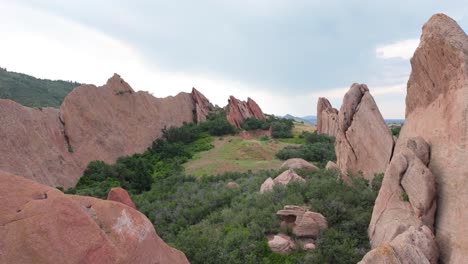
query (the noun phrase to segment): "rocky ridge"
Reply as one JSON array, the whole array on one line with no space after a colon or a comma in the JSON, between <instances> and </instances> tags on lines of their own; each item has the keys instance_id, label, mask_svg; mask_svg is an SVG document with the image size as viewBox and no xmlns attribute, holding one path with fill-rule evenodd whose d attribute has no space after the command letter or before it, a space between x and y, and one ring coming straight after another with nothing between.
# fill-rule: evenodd
<instances>
[{"instance_id":1,"label":"rocky ridge","mask_svg":"<svg viewBox=\"0 0 468 264\"><path fill-rule=\"evenodd\" d=\"M226 107L227 115L227 120L234 126L240 128L242 123L249 118L264 119L266 118L264 114L261 109L255 101L250 98L247 99L247 102L238 100L234 96L230 96L228 103Z\"/></svg>"}]
</instances>

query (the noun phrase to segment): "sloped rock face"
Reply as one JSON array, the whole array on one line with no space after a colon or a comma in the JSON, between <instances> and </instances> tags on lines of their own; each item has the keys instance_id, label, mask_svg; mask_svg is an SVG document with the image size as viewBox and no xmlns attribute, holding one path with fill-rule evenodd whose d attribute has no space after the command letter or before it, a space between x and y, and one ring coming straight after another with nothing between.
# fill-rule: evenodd
<instances>
[{"instance_id":1,"label":"sloped rock face","mask_svg":"<svg viewBox=\"0 0 468 264\"><path fill-rule=\"evenodd\" d=\"M302 177L295 173L292 169L288 169L279 175L274 179L270 177L267 179L265 181L261 186L260 191L262 193L273 191L274 186L278 184L286 185L292 182L298 181L299 182L305 182L305 181Z\"/></svg>"},{"instance_id":2,"label":"sloped rock face","mask_svg":"<svg viewBox=\"0 0 468 264\"><path fill-rule=\"evenodd\" d=\"M107 197L107 200L119 202L128 206L132 208L136 209L136 207L128 193L125 189L119 187L115 187L110 190Z\"/></svg>"},{"instance_id":3,"label":"sloped rock face","mask_svg":"<svg viewBox=\"0 0 468 264\"><path fill-rule=\"evenodd\" d=\"M192 91L192 97L194 101L195 107L195 115L196 120L198 123L206 121L206 118L210 111L212 111L214 107L213 106L206 97L195 88L193 88Z\"/></svg>"},{"instance_id":4,"label":"sloped rock face","mask_svg":"<svg viewBox=\"0 0 468 264\"><path fill-rule=\"evenodd\" d=\"M315 171L319 170L319 168L303 159L299 158L293 158L285 161L281 166L281 168L299 169L303 169Z\"/></svg>"},{"instance_id":5,"label":"sloped rock face","mask_svg":"<svg viewBox=\"0 0 468 264\"><path fill-rule=\"evenodd\" d=\"M103 86L85 85L74 89L65 99L59 110L51 108L37 109L27 108L8 100L0 100L0 134L2 138L0 142L0 169L20 175L51 186L62 186L66 188L74 186L90 161L101 160L111 164L119 157L141 152L151 145L152 141L160 136L162 127L179 126L184 122L193 122L195 112L200 119L204 112L196 112L193 94L181 93L173 97L161 98L156 98L146 92L135 92L119 75L115 75ZM198 93L197 98L206 103L203 96Z\"/></svg>"},{"instance_id":6,"label":"sloped rock face","mask_svg":"<svg viewBox=\"0 0 468 264\"><path fill-rule=\"evenodd\" d=\"M335 137L337 133L338 127L338 110L332 107L331 103L325 98L319 97L317 105L317 134L324 134Z\"/></svg>"},{"instance_id":7,"label":"sloped rock face","mask_svg":"<svg viewBox=\"0 0 468 264\"><path fill-rule=\"evenodd\" d=\"M436 178L438 189L438 208L436 218L435 234L440 248L442 263L464 263L468 257L468 230L466 226L468 219L468 205L465 201L468 194L468 148L468 37L454 20L442 14L436 14L424 25L420 43L411 60L412 70L407 88L406 107L406 117L397 146L396 151L403 147L404 139L420 136L431 146L429 168Z\"/></svg>"},{"instance_id":8,"label":"sloped rock face","mask_svg":"<svg viewBox=\"0 0 468 264\"><path fill-rule=\"evenodd\" d=\"M361 263L437 263L439 255L436 241L433 234L434 216L436 209L436 188L435 177L427 167L430 155L430 147L422 138L418 137L404 140L399 153L394 156L384 175L382 185L375 203L368 232L373 250L366 254Z\"/></svg>"},{"instance_id":9,"label":"sloped rock face","mask_svg":"<svg viewBox=\"0 0 468 264\"><path fill-rule=\"evenodd\" d=\"M338 131L336 137L335 149L337 157L337 164L345 178L348 173L355 175L361 174L367 179L372 179L376 173L380 173L384 172L392 156L394 144L392 136L377 106L366 85L362 84L353 84L350 89L345 95L343 102L338 115Z\"/></svg>"},{"instance_id":10,"label":"sloped rock face","mask_svg":"<svg viewBox=\"0 0 468 264\"><path fill-rule=\"evenodd\" d=\"M273 190L275 183L271 177L268 177L261 186L260 191L260 193L264 193L273 191Z\"/></svg>"},{"instance_id":11,"label":"sloped rock face","mask_svg":"<svg viewBox=\"0 0 468 264\"><path fill-rule=\"evenodd\" d=\"M273 252L284 254L289 252L295 248L295 244L289 236L281 234L277 234L279 235L275 235L268 238L268 245Z\"/></svg>"},{"instance_id":12,"label":"sloped rock face","mask_svg":"<svg viewBox=\"0 0 468 264\"><path fill-rule=\"evenodd\" d=\"M183 253L170 247L161 240L156 233L150 221L141 213L118 202L106 201L90 197L67 195L53 188L4 172L0 172L0 248L0 263L110 263L189 263Z\"/></svg>"},{"instance_id":13,"label":"sloped rock face","mask_svg":"<svg viewBox=\"0 0 468 264\"><path fill-rule=\"evenodd\" d=\"M230 96L228 103L226 107L227 113L227 120L234 126L240 128L241 124L248 118L265 119L265 116L260 108L256 102L250 98L248 98L247 102L238 100L234 96Z\"/></svg>"}]
</instances>

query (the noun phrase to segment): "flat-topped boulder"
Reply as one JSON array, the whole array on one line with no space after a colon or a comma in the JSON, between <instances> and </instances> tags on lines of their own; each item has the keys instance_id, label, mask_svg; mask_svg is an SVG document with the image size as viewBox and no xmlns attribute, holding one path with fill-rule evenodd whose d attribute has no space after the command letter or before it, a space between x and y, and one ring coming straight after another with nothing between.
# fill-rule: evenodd
<instances>
[{"instance_id":1,"label":"flat-topped boulder","mask_svg":"<svg viewBox=\"0 0 468 264\"><path fill-rule=\"evenodd\" d=\"M298 206L286 205L283 209L278 211L277 215L281 217L282 221L281 225L291 227L294 235L301 238L312 238L316 239L319 235L321 230L326 229L328 226L326 219L322 214L314 212L309 211L302 207Z\"/></svg>"}]
</instances>

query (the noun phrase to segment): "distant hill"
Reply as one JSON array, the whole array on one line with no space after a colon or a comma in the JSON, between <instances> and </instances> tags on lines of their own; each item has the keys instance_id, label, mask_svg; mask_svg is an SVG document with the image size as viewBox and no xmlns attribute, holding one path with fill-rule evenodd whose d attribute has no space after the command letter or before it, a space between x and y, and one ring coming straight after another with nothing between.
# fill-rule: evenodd
<instances>
[{"instance_id":1,"label":"distant hill","mask_svg":"<svg viewBox=\"0 0 468 264\"><path fill-rule=\"evenodd\" d=\"M56 80L56 81L44 79L39 79L22 73L10 72L3 68L0 68L0 99L10 99L28 107L59 107L66 95L73 90L73 88L80 86L81 83Z\"/></svg>"}]
</instances>

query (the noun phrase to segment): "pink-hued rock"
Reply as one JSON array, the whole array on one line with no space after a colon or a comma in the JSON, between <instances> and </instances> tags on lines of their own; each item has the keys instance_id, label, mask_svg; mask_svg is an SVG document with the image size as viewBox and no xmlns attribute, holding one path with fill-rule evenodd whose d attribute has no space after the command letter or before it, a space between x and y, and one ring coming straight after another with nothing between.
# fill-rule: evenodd
<instances>
[{"instance_id":1,"label":"pink-hued rock","mask_svg":"<svg viewBox=\"0 0 468 264\"><path fill-rule=\"evenodd\" d=\"M0 172L0 263L66 263L73 264L100 263L105 264L124 263L189 263L183 253L170 247L160 239L150 221L142 214L136 210L117 202L101 200L96 198L70 195L66 195L56 189L4 172Z\"/></svg>"},{"instance_id":2,"label":"pink-hued rock","mask_svg":"<svg viewBox=\"0 0 468 264\"><path fill-rule=\"evenodd\" d=\"M299 169L303 169L315 171L319 170L319 168L303 159L299 158L293 158L286 160L281 166L281 168Z\"/></svg>"},{"instance_id":3,"label":"pink-hued rock","mask_svg":"<svg viewBox=\"0 0 468 264\"><path fill-rule=\"evenodd\" d=\"M367 253L362 260L357 264L392 264L396 263L407 264L434 264L438 263L439 252L435 238L430 229L425 226L418 228L411 226L408 230L397 236L392 242L383 244Z\"/></svg>"},{"instance_id":4,"label":"pink-hued rock","mask_svg":"<svg viewBox=\"0 0 468 264\"><path fill-rule=\"evenodd\" d=\"M433 231L434 218L434 214L436 210L436 188L435 177L427 167L427 158L430 152L428 144L421 138L413 138L405 140L405 146L401 148L399 153L394 156L385 173L379 193L374 206L370 225L368 231L373 249L383 244L392 242L395 237L412 227L419 228L424 225Z\"/></svg>"},{"instance_id":5,"label":"pink-hued rock","mask_svg":"<svg viewBox=\"0 0 468 264\"><path fill-rule=\"evenodd\" d=\"M437 209L435 232L443 263L464 263L468 257L468 229L465 225L468 221L468 204L465 199L468 195L468 132L468 37L454 20L443 14L435 14L423 27L420 43L411 60L412 70L407 87L405 124L403 125L395 152L404 146L405 139L417 136L422 137L431 147L429 168L437 180L438 189Z\"/></svg>"},{"instance_id":6,"label":"pink-hued rock","mask_svg":"<svg viewBox=\"0 0 468 264\"><path fill-rule=\"evenodd\" d=\"M119 202L128 206L132 208L136 209L136 207L128 193L125 189L119 187L115 187L110 190L107 197L107 200Z\"/></svg>"},{"instance_id":7,"label":"pink-hued rock","mask_svg":"<svg viewBox=\"0 0 468 264\"><path fill-rule=\"evenodd\" d=\"M268 245L273 252L284 254L289 252L295 248L295 244L289 236L281 234L277 234L279 235L275 235L268 238Z\"/></svg>"},{"instance_id":8,"label":"pink-hued rock","mask_svg":"<svg viewBox=\"0 0 468 264\"><path fill-rule=\"evenodd\" d=\"M226 107L227 113L227 120L234 126L240 128L242 123L249 118L264 119L266 118L262 111L256 102L250 98L248 98L247 102L238 100L234 96L230 96L228 103Z\"/></svg>"},{"instance_id":9,"label":"pink-hued rock","mask_svg":"<svg viewBox=\"0 0 468 264\"><path fill-rule=\"evenodd\" d=\"M195 116L197 123L203 122L206 121L207 116L212 109L213 111L213 106L206 97L195 88L192 88L192 97L194 101L195 105Z\"/></svg>"},{"instance_id":10,"label":"pink-hued rock","mask_svg":"<svg viewBox=\"0 0 468 264\"><path fill-rule=\"evenodd\" d=\"M288 169L282 173L273 180L275 184L281 184L286 185L290 183L291 182L297 181L298 182L305 182L305 181L302 177L295 173L292 169Z\"/></svg>"},{"instance_id":11,"label":"pink-hued rock","mask_svg":"<svg viewBox=\"0 0 468 264\"><path fill-rule=\"evenodd\" d=\"M35 109L22 106L10 100L0 100L0 169L25 177L50 186L61 186L66 188L74 186L90 161L97 160L113 163L119 157L142 152L157 138L161 135L161 131L164 127L179 126L186 122L192 122L194 118L195 104L194 97L199 98L197 102L206 103L203 96L195 91L195 95L183 93L165 98L156 98L146 92L136 92L116 73L104 86L84 85L74 89L64 100L59 110L52 108ZM204 112L196 112L199 119L203 116Z\"/></svg>"},{"instance_id":12,"label":"pink-hued rock","mask_svg":"<svg viewBox=\"0 0 468 264\"><path fill-rule=\"evenodd\" d=\"M280 225L288 225L292 227L292 231L297 237L304 238L317 238L319 235L321 230L325 229L328 227L326 218L322 214L309 211L302 207L296 206L286 205L283 209L278 211L277 215L281 217L283 221Z\"/></svg>"},{"instance_id":13,"label":"pink-hued rock","mask_svg":"<svg viewBox=\"0 0 468 264\"><path fill-rule=\"evenodd\" d=\"M271 177L269 177L269 178L265 180L265 182L261 185L260 192L261 193L269 192L273 191L273 190L275 183Z\"/></svg>"},{"instance_id":14,"label":"pink-hued rock","mask_svg":"<svg viewBox=\"0 0 468 264\"><path fill-rule=\"evenodd\" d=\"M337 158L337 163L346 181L349 173L356 175L362 174L366 179L371 180L375 174L384 172L392 156L394 143L391 133L366 85L354 83L345 95L338 115L339 119L338 123L339 127L336 137L335 149Z\"/></svg>"},{"instance_id":15,"label":"pink-hued rock","mask_svg":"<svg viewBox=\"0 0 468 264\"><path fill-rule=\"evenodd\" d=\"M340 170L336 163L332 161L328 161L325 168L327 169L325 170L335 170L339 171Z\"/></svg>"},{"instance_id":16,"label":"pink-hued rock","mask_svg":"<svg viewBox=\"0 0 468 264\"><path fill-rule=\"evenodd\" d=\"M324 134L335 137L337 133L338 127L338 110L332 107L331 103L325 98L319 97L317 105L317 134Z\"/></svg>"}]
</instances>

